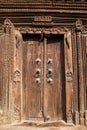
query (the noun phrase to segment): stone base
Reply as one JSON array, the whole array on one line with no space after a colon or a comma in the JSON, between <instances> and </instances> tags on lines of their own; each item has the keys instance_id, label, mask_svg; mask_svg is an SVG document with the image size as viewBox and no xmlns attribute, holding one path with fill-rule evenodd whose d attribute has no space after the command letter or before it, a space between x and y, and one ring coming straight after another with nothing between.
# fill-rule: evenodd
<instances>
[{"instance_id":1,"label":"stone base","mask_svg":"<svg viewBox=\"0 0 87 130\"><path fill-rule=\"evenodd\" d=\"M0 130L87 130L87 127L83 126L78 126L80 125L76 126L72 123L66 123L66 122L62 120L53 122L53 121L44 122L42 121L35 121L37 122L33 121L27 121L25 120L21 122L16 122L13 124L6 125L2 125L0 126Z\"/></svg>"},{"instance_id":2,"label":"stone base","mask_svg":"<svg viewBox=\"0 0 87 130\"><path fill-rule=\"evenodd\" d=\"M77 127L35 127L21 126L17 126L7 125L3 125L5 126L0 126L0 130L87 130L87 127L75 126Z\"/></svg>"}]
</instances>

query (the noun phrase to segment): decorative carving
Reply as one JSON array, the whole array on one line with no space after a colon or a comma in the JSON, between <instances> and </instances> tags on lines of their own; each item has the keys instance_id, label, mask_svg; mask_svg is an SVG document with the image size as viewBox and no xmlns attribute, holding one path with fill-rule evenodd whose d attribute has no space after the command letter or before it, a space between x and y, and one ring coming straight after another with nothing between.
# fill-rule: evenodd
<instances>
[{"instance_id":1,"label":"decorative carving","mask_svg":"<svg viewBox=\"0 0 87 130\"><path fill-rule=\"evenodd\" d=\"M16 48L18 48L19 47L22 40L22 36L18 30L15 30L15 34L16 44Z\"/></svg>"},{"instance_id":2,"label":"decorative carving","mask_svg":"<svg viewBox=\"0 0 87 130\"><path fill-rule=\"evenodd\" d=\"M65 47L66 51L65 49L66 53L66 72L67 76L66 74L67 78L71 76L69 75L72 75L73 71L72 67L73 69L72 64L72 51L71 38L71 31L67 31L66 36L65 34L66 38L65 36L66 48Z\"/></svg>"},{"instance_id":3,"label":"decorative carving","mask_svg":"<svg viewBox=\"0 0 87 130\"><path fill-rule=\"evenodd\" d=\"M72 30L72 54L73 68L73 107L74 111L77 111L78 113L78 81L77 77L78 79L77 66L77 50L76 37L75 27L73 25Z\"/></svg>"},{"instance_id":4,"label":"decorative carving","mask_svg":"<svg viewBox=\"0 0 87 130\"><path fill-rule=\"evenodd\" d=\"M4 124L8 124L11 123L11 119L9 111L8 113L4 113L3 111L0 111L0 125Z\"/></svg>"},{"instance_id":5,"label":"decorative carving","mask_svg":"<svg viewBox=\"0 0 87 130\"><path fill-rule=\"evenodd\" d=\"M3 54L3 78L4 76L3 81L3 87L4 95L3 100L4 108L3 109L5 113L7 111L7 107L8 101L7 103L8 99L6 98L10 95L6 96L6 95L10 93L8 92L9 84L9 73L10 59L10 45L8 44L10 44L9 40L10 42L9 34L10 30L9 25L8 23L10 22L6 22L9 20L5 20L3 28L4 28L5 32L3 36L3 47L4 45Z\"/></svg>"},{"instance_id":6,"label":"decorative carving","mask_svg":"<svg viewBox=\"0 0 87 130\"><path fill-rule=\"evenodd\" d=\"M46 3L46 0L24 0L26 1L22 0L18 0L20 1L16 0L11 0L7 1L9 0L4 0L5 3L40 3L38 2L42 3ZM59 1L55 0L48 0L47 3L53 3L54 2L55 3L60 2L61 4L61 1L66 2L70 1L68 2L70 3L71 2L75 2L73 3L77 2L77 0L57 0ZM87 2L86 0L79 0L79 2L83 3L81 2ZM0 0L0 2L3 2L3 0Z\"/></svg>"},{"instance_id":7,"label":"decorative carving","mask_svg":"<svg viewBox=\"0 0 87 130\"><path fill-rule=\"evenodd\" d=\"M72 81L73 80L73 76L72 72L67 72L66 75L66 80L68 81Z\"/></svg>"},{"instance_id":8,"label":"decorative carving","mask_svg":"<svg viewBox=\"0 0 87 130\"><path fill-rule=\"evenodd\" d=\"M75 111L75 124L78 125L79 125L79 112L77 111Z\"/></svg>"},{"instance_id":9,"label":"decorative carving","mask_svg":"<svg viewBox=\"0 0 87 130\"><path fill-rule=\"evenodd\" d=\"M76 29L79 30L77 31L82 30L83 26L82 27L82 22L79 18L76 22Z\"/></svg>"},{"instance_id":10,"label":"decorative carving","mask_svg":"<svg viewBox=\"0 0 87 130\"><path fill-rule=\"evenodd\" d=\"M87 109L85 112L85 124L87 127Z\"/></svg>"},{"instance_id":11,"label":"decorative carving","mask_svg":"<svg viewBox=\"0 0 87 130\"><path fill-rule=\"evenodd\" d=\"M48 28L42 28L44 27L40 28L36 27L38 28L33 27L35 28L29 27L21 27L16 29L20 31L20 33L24 33L25 35L25 33L34 34L44 34L42 33L47 34L63 34L67 33L68 30L69 32L69 29L64 27Z\"/></svg>"},{"instance_id":12,"label":"decorative carving","mask_svg":"<svg viewBox=\"0 0 87 130\"><path fill-rule=\"evenodd\" d=\"M83 67L82 54L82 39L81 35L82 37L81 31L77 31L77 52L78 56L77 54L78 58L78 75L79 89L79 102L80 116L80 124L83 125L84 125L84 107L85 109L84 104L84 85L83 72Z\"/></svg>"},{"instance_id":13,"label":"decorative carving","mask_svg":"<svg viewBox=\"0 0 87 130\"><path fill-rule=\"evenodd\" d=\"M21 106L20 101L20 87L21 75L19 70L16 70L14 73L14 81L13 79L14 83L13 85L14 89L13 87L14 97L14 118L17 122L17 119L19 122L20 116L20 106L21 108L20 104Z\"/></svg>"},{"instance_id":14,"label":"decorative carving","mask_svg":"<svg viewBox=\"0 0 87 130\"><path fill-rule=\"evenodd\" d=\"M11 29L12 25L13 26L12 22L8 19L5 19L4 24L3 28L4 26L4 31L6 34L10 34L11 32L10 33Z\"/></svg>"},{"instance_id":15,"label":"decorative carving","mask_svg":"<svg viewBox=\"0 0 87 130\"><path fill-rule=\"evenodd\" d=\"M70 109L69 112L67 114L67 123L72 123L73 122L72 119L72 113Z\"/></svg>"},{"instance_id":16,"label":"decorative carving","mask_svg":"<svg viewBox=\"0 0 87 130\"><path fill-rule=\"evenodd\" d=\"M13 25L11 21L9 20L11 19L5 19L4 24L4 26L9 27Z\"/></svg>"},{"instance_id":17,"label":"decorative carving","mask_svg":"<svg viewBox=\"0 0 87 130\"><path fill-rule=\"evenodd\" d=\"M80 112L80 125L84 125L84 112Z\"/></svg>"},{"instance_id":18,"label":"decorative carving","mask_svg":"<svg viewBox=\"0 0 87 130\"><path fill-rule=\"evenodd\" d=\"M52 21L52 17L50 16L35 16L34 19L35 22L51 22Z\"/></svg>"},{"instance_id":19,"label":"decorative carving","mask_svg":"<svg viewBox=\"0 0 87 130\"><path fill-rule=\"evenodd\" d=\"M20 82L21 78L19 69L18 71L17 69L14 73L14 82Z\"/></svg>"}]
</instances>

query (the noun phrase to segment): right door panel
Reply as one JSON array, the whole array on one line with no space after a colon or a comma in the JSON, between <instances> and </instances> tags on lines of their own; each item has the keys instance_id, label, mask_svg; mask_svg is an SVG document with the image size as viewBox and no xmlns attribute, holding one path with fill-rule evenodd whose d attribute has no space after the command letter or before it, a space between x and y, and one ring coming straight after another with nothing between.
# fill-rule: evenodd
<instances>
[{"instance_id":1,"label":"right door panel","mask_svg":"<svg viewBox=\"0 0 87 130\"><path fill-rule=\"evenodd\" d=\"M53 35L49 37L48 36L47 43L44 48L45 49L44 53L45 51L44 61L46 61L45 67L43 68L47 69L43 71L46 71L46 78L45 78L46 80L44 84L44 112L45 120L62 120L63 118L63 105L65 98L63 101L63 97L62 97L64 93L62 93L65 85L64 84L64 55L63 56L64 51L63 36L55 35Z\"/></svg>"}]
</instances>

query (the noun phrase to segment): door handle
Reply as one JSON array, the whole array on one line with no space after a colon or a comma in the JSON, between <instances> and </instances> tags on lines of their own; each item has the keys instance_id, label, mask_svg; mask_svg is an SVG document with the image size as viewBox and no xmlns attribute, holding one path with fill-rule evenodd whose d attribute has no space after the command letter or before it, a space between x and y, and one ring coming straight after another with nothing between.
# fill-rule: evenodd
<instances>
[{"instance_id":1,"label":"door handle","mask_svg":"<svg viewBox=\"0 0 87 130\"><path fill-rule=\"evenodd\" d=\"M48 78L47 81L49 84L53 84L53 79L52 78Z\"/></svg>"},{"instance_id":2,"label":"door handle","mask_svg":"<svg viewBox=\"0 0 87 130\"><path fill-rule=\"evenodd\" d=\"M36 68L35 77L39 77L41 72L42 71L38 68L37 70Z\"/></svg>"},{"instance_id":3,"label":"door handle","mask_svg":"<svg viewBox=\"0 0 87 130\"><path fill-rule=\"evenodd\" d=\"M40 78L36 78L36 83L38 86L41 82Z\"/></svg>"},{"instance_id":4,"label":"door handle","mask_svg":"<svg viewBox=\"0 0 87 130\"><path fill-rule=\"evenodd\" d=\"M47 78L51 77L53 72L52 68L49 68L47 74Z\"/></svg>"},{"instance_id":5,"label":"door handle","mask_svg":"<svg viewBox=\"0 0 87 130\"><path fill-rule=\"evenodd\" d=\"M52 64L52 59L50 58L48 58L47 64Z\"/></svg>"},{"instance_id":6,"label":"door handle","mask_svg":"<svg viewBox=\"0 0 87 130\"><path fill-rule=\"evenodd\" d=\"M38 58L35 60L36 64L40 64L41 63L41 59L39 58Z\"/></svg>"}]
</instances>

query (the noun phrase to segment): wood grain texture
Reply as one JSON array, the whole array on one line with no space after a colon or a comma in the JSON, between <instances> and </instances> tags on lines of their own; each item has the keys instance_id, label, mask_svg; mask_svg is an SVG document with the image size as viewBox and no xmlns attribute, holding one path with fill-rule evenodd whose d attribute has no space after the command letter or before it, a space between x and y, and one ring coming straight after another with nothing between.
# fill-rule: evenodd
<instances>
[{"instance_id":1,"label":"wood grain texture","mask_svg":"<svg viewBox=\"0 0 87 130\"><path fill-rule=\"evenodd\" d=\"M57 36L51 36L44 41L44 40L40 42L39 39L41 38L37 35L32 35L27 37L29 37L29 39L23 43L23 51L24 49L23 58L23 79L24 85L23 83L24 95L24 107L25 119L37 119L43 117L45 121L46 120L62 120L63 118L64 108L62 107L65 107L65 99L63 99L63 95L64 95L63 91L64 83L64 78L63 74L64 70L64 64L63 59L64 61L64 55L62 55L64 47L62 40L63 40L63 37L61 36L55 35ZM37 65L36 61L38 58L42 61L38 64ZM40 70L40 74L37 75L37 71L38 69ZM39 84L36 80L39 78L40 79L40 83ZM49 63L48 62L50 58L52 61L53 62ZM53 81L48 81L51 80Z\"/></svg>"}]
</instances>

